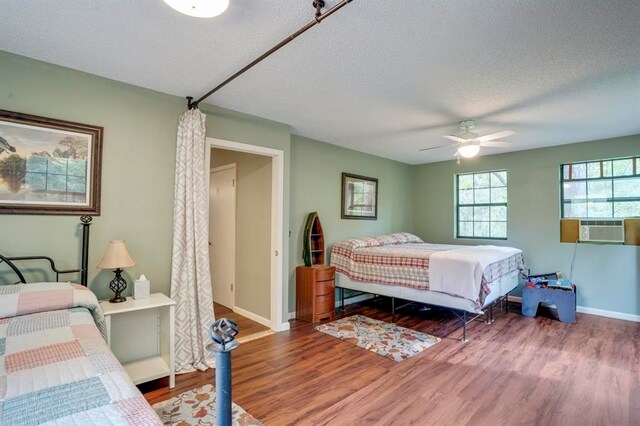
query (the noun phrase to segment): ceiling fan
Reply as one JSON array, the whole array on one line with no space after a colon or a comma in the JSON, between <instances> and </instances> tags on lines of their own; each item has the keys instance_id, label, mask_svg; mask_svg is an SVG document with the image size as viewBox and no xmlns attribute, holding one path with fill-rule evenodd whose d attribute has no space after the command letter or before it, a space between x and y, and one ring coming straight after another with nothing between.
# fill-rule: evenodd
<instances>
[{"instance_id":1,"label":"ceiling fan","mask_svg":"<svg viewBox=\"0 0 640 426\"><path fill-rule=\"evenodd\" d=\"M456 151L454 155L460 162L460 156L467 158L475 157L479 152L481 147L499 148L511 146L511 142L498 141L498 139L514 135L516 132L512 130L506 130L482 136L470 130L475 128L475 120L464 120L459 123L460 127L464 132L459 135L444 135L443 137L455 143L422 149L419 151L425 151L449 147L455 147Z\"/></svg>"}]
</instances>

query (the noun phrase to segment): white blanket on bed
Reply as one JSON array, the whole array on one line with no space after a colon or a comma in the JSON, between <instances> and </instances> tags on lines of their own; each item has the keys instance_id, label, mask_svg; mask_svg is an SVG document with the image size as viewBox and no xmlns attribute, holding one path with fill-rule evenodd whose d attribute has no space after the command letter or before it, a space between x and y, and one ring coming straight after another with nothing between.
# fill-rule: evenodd
<instances>
[{"instance_id":1,"label":"white blanket on bed","mask_svg":"<svg viewBox=\"0 0 640 426\"><path fill-rule=\"evenodd\" d=\"M443 292L463 297L470 300L477 300L481 288L483 275L486 267L516 254L522 250L509 247L487 246L471 246L436 252L429 257L429 282L430 290Z\"/></svg>"}]
</instances>

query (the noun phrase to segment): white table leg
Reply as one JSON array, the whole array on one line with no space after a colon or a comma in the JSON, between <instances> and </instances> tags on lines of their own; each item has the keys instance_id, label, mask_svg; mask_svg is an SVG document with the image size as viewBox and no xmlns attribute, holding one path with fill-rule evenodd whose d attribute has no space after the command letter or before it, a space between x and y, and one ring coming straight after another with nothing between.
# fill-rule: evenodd
<instances>
[{"instance_id":1,"label":"white table leg","mask_svg":"<svg viewBox=\"0 0 640 426\"><path fill-rule=\"evenodd\" d=\"M169 367L170 371L169 382L169 387L174 389L175 385L175 359L174 361L175 353L175 306L171 305L169 308L169 316L170 314L169 323L169 360L170 364Z\"/></svg>"},{"instance_id":2,"label":"white table leg","mask_svg":"<svg viewBox=\"0 0 640 426\"><path fill-rule=\"evenodd\" d=\"M107 344L111 349L111 315L106 315L105 318L106 329L107 335Z\"/></svg>"}]
</instances>

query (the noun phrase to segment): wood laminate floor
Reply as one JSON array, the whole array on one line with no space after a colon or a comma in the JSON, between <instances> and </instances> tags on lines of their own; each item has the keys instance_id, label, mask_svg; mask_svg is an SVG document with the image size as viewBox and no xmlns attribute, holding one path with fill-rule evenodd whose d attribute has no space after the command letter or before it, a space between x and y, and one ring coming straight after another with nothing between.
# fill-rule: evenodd
<instances>
[{"instance_id":1,"label":"wood laminate floor","mask_svg":"<svg viewBox=\"0 0 640 426\"><path fill-rule=\"evenodd\" d=\"M460 333L451 314L441 311L422 312L417 309L408 309L399 314L398 325L446 338L441 342L410 359L398 363L316 331L314 325L298 321L291 321L291 330L242 344L233 354L233 400L267 425L302 424L356 425L361 424L466 425L615 425L640 424L640 324L579 314L577 324L565 324L545 317L527 318L516 312L495 312L495 323L488 325L479 321L469 325L469 343L458 342ZM177 376L177 386L169 393L166 378L140 386L147 400L154 403L214 381L214 372L195 373ZM354 305L347 310L346 315L358 313L389 322L391 313L370 301L368 306Z\"/></svg>"}]
</instances>

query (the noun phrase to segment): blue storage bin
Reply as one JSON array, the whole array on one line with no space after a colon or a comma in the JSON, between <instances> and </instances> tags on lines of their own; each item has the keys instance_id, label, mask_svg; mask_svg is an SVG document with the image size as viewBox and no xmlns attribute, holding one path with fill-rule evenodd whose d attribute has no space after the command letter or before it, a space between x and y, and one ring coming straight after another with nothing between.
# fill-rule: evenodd
<instances>
[{"instance_id":1,"label":"blue storage bin","mask_svg":"<svg viewBox=\"0 0 640 426\"><path fill-rule=\"evenodd\" d=\"M522 315L530 317L535 317L540 303L552 304L557 307L558 316L560 321L568 323L576 323L576 286L572 285L573 291L552 288L534 287L524 287L522 295Z\"/></svg>"}]
</instances>

